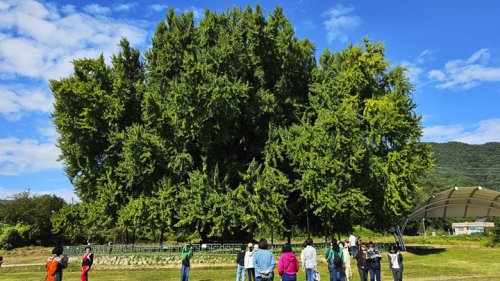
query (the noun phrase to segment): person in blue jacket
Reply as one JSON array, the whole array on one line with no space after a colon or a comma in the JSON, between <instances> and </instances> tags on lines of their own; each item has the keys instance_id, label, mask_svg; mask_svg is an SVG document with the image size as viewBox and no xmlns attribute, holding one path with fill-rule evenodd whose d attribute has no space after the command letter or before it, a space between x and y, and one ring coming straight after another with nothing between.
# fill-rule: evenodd
<instances>
[{"instance_id":1,"label":"person in blue jacket","mask_svg":"<svg viewBox=\"0 0 500 281\"><path fill-rule=\"evenodd\" d=\"M253 256L253 262L255 270L255 277L256 281L272 281L274 276L273 272L275 265L275 259L273 254L268 249L268 243L266 239L262 238L259 242L259 249Z\"/></svg>"}]
</instances>

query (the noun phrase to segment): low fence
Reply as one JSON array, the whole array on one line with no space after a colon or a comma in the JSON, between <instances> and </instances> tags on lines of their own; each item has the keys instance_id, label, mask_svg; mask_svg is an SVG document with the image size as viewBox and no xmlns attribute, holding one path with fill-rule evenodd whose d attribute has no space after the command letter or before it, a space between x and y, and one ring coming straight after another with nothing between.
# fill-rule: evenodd
<instances>
[{"instance_id":1,"label":"low fence","mask_svg":"<svg viewBox=\"0 0 500 281\"><path fill-rule=\"evenodd\" d=\"M118 244L116 245L92 245L92 251L97 255L107 255L140 254L176 254L180 253L184 244L174 245L144 245ZM238 253L241 249L242 244L192 244L194 252L225 255L234 254ZM81 255L85 250L85 245L80 246L64 246L64 252L69 255ZM329 247L329 243L315 243L314 246L320 253L325 252L327 247ZM283 244L270 244L268 249L276 253L280 253ZM382 243L377 243L376 248L382 252L387 251L390 244ZM299 252L304 247L302 243L297 243L291 245L295 252Z\"/></svg>"}]
</instances>

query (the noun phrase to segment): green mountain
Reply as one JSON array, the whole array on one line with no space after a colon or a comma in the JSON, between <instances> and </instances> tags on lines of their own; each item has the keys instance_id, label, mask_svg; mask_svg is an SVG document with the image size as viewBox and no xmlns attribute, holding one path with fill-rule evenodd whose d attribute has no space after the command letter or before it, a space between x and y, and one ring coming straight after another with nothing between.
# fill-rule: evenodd
<instances>
[{"instance_id":1,"label":"green mountain","mask_svg":"<svg viewBox=\"0 0 500 281\"><path fill-rule=\"evenodd\" d=\"M435 160L435 166L434 170L425 176L422 184L426 193L430 194L445 190L455 186L481 186L490 189L500 191L500 142L488 143L481 145L473 145L456 142L450 142L448 143L430 143L433 149L433 156Z\"/></svg>"}]
</instances>

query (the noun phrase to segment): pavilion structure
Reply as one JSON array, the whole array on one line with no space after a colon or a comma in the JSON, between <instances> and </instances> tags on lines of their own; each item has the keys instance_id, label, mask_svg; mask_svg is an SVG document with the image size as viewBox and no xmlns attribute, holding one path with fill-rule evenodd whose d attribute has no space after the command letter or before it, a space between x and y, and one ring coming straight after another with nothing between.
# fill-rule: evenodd
<instances>
[{"instance_id":1,"label":"pavilion structure","mask_svg":"<svg viewBox=\"0 0 500 281\"><path fill-rule=\"evenodd\" d=\"M395 233L396 240L402 250L406 250L403 238L403 234L407 224L411 220L416 219L439 218L446 218L459 217L463 218L474 217L496 217L500 216L500 192L491 190L478 186L476 187L455 187L432 196L424 203L397 225Z\"/></svg>"}]
</instances>

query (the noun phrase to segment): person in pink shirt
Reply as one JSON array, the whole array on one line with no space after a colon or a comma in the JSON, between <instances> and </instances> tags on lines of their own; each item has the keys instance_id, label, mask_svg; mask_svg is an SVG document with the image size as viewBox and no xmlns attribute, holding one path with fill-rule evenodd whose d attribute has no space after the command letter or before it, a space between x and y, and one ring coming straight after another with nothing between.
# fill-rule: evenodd
<instances>
[{"instance_id":1,"label":"person in pink shirt","mask_svg":"<svg viewBox=\"0 0 500 281\"><path fill-rule=\"evenodd\" d=\"M299 269L299 264L297 258L293 252L290 244L286 243L283 247L281 256L278 262L278 274L282 277L281 281L297 281L296 274Z\"/></svg>"}]
</instances>

